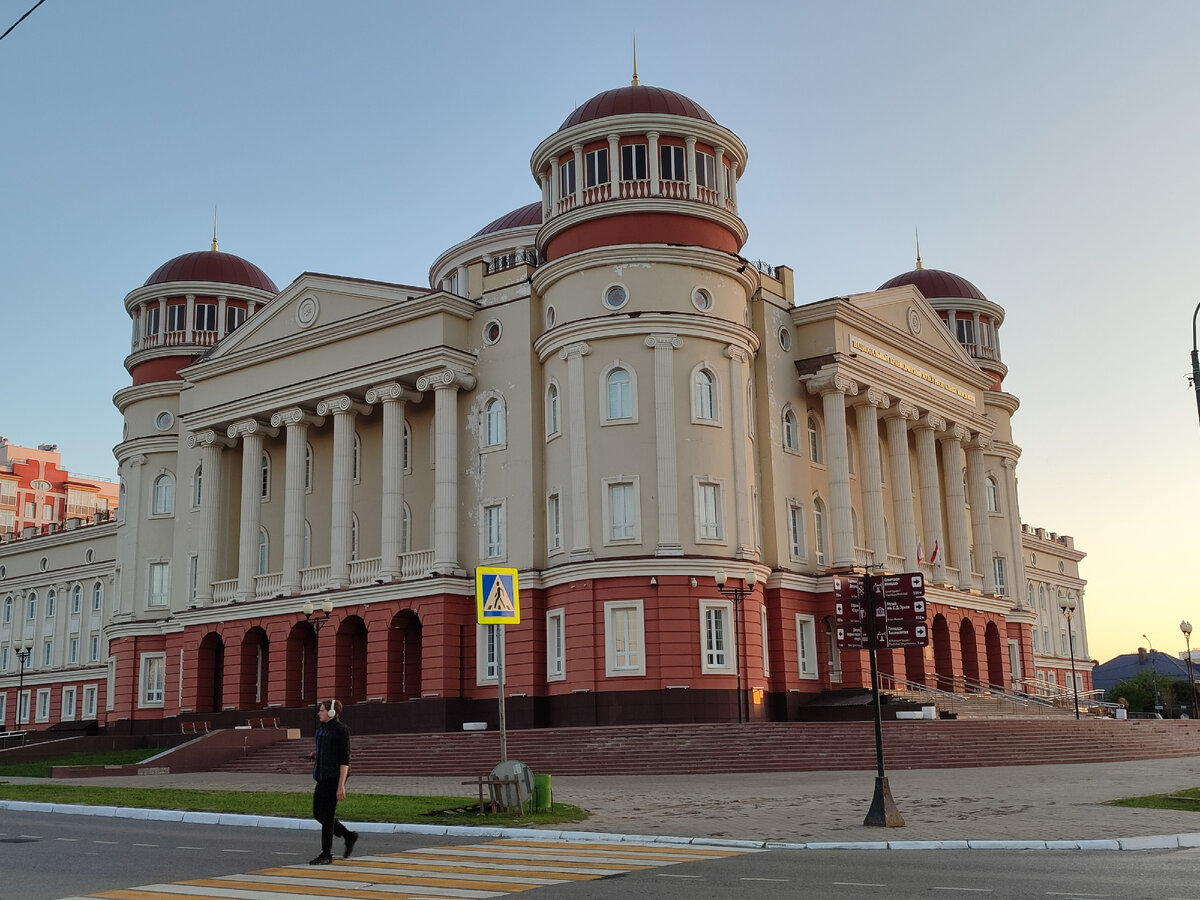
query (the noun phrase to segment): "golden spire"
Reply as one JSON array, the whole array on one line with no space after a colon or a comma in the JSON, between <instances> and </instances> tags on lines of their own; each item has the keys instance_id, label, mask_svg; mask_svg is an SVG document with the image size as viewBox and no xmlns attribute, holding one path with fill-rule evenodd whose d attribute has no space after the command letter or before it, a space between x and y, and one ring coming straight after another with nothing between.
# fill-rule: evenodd
<instances>
[{"instance_id":1,"label":"golden spire","mask_svg":"<svg viewBox=\"0 0 1200 900\"><path fill-rule=\"evenodd\" d=\"M633 74L631 84L631 86L639 86L640 83L637 71L636 42L636 32L633 37Z\"/></svg>"},{"instance_id":2,"label":"golden spire","mask_svg":"<svg viewBox=\"0 0 1200 900\"><path fill-rule=\"evenodd\" d=\"M916 270L923 270L923 265L920 254L919 241L919 230L914 226L914 231L916 239Z\"/></svg>"},{"instance_id":3,"label":"golden spire","mask_svg":"<svg viewBox=\"0 0 1200 900\"><path fill-rule=\"evenodd\" d=\"M217 207L214 205L214 216L213 235L211 249L214 252L218 251L217 232Z\"/></svg>"}]
</instances>

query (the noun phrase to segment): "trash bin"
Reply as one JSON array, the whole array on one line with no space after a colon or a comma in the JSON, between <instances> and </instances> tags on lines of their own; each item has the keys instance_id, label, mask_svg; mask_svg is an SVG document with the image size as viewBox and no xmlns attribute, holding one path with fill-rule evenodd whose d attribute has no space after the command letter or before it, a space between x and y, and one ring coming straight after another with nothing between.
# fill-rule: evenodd
<instances>
[{"instance_id":1,"label":"trash bin","mask_svg":"<svg viewBox=\"0 0 1200 900\"><path fill-rule=\"evenodd\" d=\"M551 777L549 774L534 774L534 807L535 811L544 812L550 811L552 806L552 800Z\"/></svg>"}]
</instances>

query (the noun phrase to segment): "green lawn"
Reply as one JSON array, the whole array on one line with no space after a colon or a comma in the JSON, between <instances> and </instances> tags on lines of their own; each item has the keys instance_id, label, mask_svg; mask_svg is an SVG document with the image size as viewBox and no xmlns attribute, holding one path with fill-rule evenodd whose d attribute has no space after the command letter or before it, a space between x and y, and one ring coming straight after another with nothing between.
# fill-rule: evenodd
<instances>
[{"instance_id":1,"label":"green lawn","mask_svg":"<svg viewBox=\"0 0 1200 900\"><path fill-rule=\"evenodd\" d=\"M1126 798L1111 801L1111 805L1126 807L1200 812L1200 788L1192 788L1174 792L1170 794L1165 794Z\"/></svg>"},{"instance_id":2,"label":"green lawn","mask_svg":"<svg viewBox=\"0 0 1200 900\"><path fill-rule=\"evenodd\" d=\"M135 764L163 752L161 748L116 750L94 753L76 753L64 758L47 761L0 765L0 777L24 777L49 778L51 774L50 770L53 765L118 765Z\"/></svg>"}]
</instances>

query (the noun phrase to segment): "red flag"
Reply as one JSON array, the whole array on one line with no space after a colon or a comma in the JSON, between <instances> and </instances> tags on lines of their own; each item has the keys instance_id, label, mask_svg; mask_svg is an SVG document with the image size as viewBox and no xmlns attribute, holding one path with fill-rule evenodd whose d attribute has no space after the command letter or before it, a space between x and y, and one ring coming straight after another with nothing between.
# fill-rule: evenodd
<instances>
[{"instance_id":1,"label":"red flag","mask_svg":"<svg viewBox=\"0 0 1200 900\"><path fill-rule=\"evenodd\" d=\"M930 562L932 565L936 565L938 561L939 551L939 542L935 539L935 544L932 551L930 555Z\"/></svg>"}]
</instances>

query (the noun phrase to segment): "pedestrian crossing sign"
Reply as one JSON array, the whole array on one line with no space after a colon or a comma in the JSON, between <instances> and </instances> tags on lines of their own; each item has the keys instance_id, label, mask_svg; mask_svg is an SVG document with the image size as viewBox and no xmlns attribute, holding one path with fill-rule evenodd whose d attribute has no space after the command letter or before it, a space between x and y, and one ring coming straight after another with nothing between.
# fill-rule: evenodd
<instances>
[{"instance_id":1,"label":"pedestrian crossing sign","mask_svg":"<svg viewBox=\"0 0 1200 900\"><path fill-rule=\"evenodd\" d=\"M478 623L483 624L520 624L520 618L517 569L513 568L479 567L476 570L476 595L478 611Z\"/></svg>"}]
</instances>

